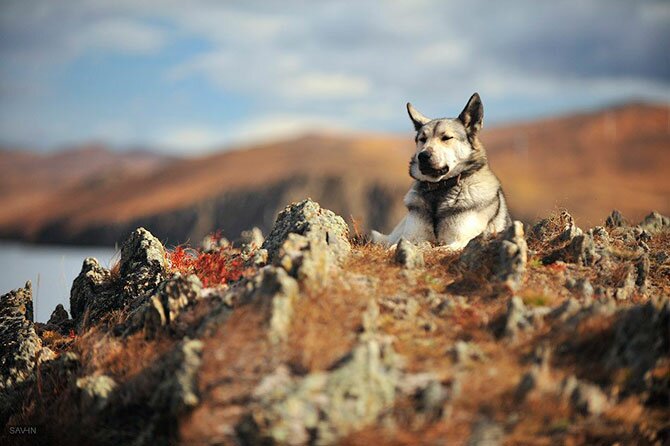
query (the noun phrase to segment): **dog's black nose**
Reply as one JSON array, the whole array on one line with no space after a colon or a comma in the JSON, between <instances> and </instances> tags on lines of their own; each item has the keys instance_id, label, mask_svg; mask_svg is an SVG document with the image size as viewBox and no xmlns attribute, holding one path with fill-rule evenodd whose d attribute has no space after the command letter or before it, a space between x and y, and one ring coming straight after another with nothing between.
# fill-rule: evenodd
<instances>
[{"instance_id":1,"label":"dog's black nose","mask_svg":"<svg viewBox=\"0 0 670 446\"><path fill-rule=\"evenodd\" d=\"M419 162L422 163L426 163L430 160L431 156L431 153L427 151L424 150L424 151L419 152L418 157Z\"/></svg>"}]
</instances>

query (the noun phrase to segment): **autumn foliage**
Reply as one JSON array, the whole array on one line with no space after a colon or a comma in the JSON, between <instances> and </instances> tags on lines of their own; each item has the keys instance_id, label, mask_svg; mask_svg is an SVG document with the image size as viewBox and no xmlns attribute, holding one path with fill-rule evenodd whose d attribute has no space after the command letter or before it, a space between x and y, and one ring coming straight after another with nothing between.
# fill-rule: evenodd
<instances>
[{"instance_id":1,"label":"autumn foliage","mask_svg":"<svg viewBox=\"0 0 670 446\"><path fill-rule=\"evenodd\" d=\"M204 250L200 248L194 248L187 245L181 245L168 252L168 258L172 271L184 274L196 274L205 287L212 287L236 281L254 270L247 266L242 252L230 246L225 246L210 250Z\"/></svg>"}]
</instances>

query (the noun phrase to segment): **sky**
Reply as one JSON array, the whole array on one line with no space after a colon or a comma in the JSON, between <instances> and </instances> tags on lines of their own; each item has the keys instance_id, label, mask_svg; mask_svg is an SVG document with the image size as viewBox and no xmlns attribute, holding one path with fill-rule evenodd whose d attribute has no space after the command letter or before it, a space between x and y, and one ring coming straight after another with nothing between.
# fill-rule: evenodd
<instances>
[{"instance_id":1,"label":"sky","mask_svg":"<svg viewBox=\"0 0 670 446\"><path fill-rule=\"evenodd\" d=\"M456 116L474 91L480 92L485 108L485 125L540 117L634 100L670 103L670 1L577 0L555 1L523 0L501 1L467 0L326 1L94 0L3 0L0 4L0 145L49 150L96 140L120 149L146 147L174 154L196 154L228 146L322 131L406 132L412 129L404 107L408 100L430 117Z\"/></svg>"}]
</instances>

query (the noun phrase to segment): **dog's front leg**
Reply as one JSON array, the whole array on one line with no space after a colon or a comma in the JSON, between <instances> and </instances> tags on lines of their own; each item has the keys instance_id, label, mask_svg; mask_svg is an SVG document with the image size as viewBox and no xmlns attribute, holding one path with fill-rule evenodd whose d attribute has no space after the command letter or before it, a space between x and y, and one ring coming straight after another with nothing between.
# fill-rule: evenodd
<instances>
[{"instance_id":1,"label":"dog's front leg","mask_svg":"<svg viewBox=\"0 0 670 446\"><path fill-rule=\"evenodd\" d=\"M373 242L383 244L390 246L397 244L401 238L416 244L425 241L435 242L435 239L431 222L427 222L423 216L415 212L410 211L388 236L382 235L373 230Z\"/></svg>"}]
</instances>

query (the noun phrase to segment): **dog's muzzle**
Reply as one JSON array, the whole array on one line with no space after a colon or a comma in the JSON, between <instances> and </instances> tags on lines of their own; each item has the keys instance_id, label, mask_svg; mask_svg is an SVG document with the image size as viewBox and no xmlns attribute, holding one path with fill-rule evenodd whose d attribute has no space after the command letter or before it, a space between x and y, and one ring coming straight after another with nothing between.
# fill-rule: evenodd
<instances>
[{"instance_id":1,"label":"dog's muzzle","mask_svg":"<svg viewBox=\"0 0 670 446\"><path fill-rule=\"evenodd\" d=\"M419 165L419 169L421 173L427 176L434 177L439 177L445 175L449 171L449 167L447 166L441 168L437 168L433 166L433 158L431 152L430 152L424 150L419 153L417 157Z\"/></svg>"}]
</instances>

